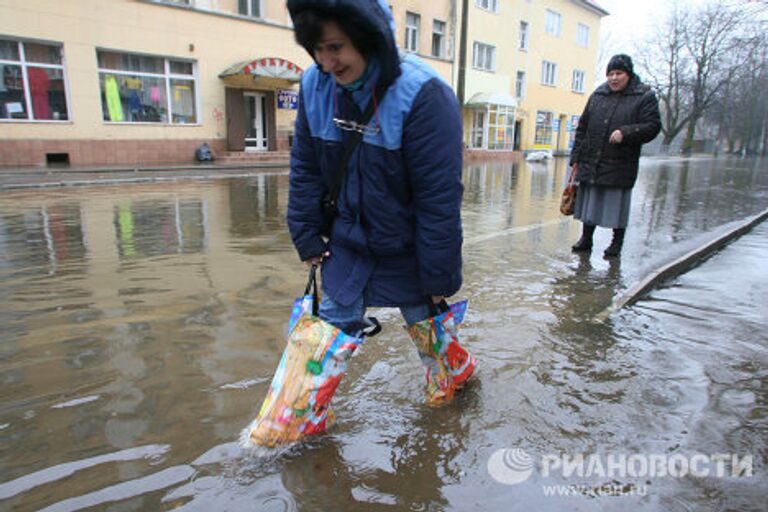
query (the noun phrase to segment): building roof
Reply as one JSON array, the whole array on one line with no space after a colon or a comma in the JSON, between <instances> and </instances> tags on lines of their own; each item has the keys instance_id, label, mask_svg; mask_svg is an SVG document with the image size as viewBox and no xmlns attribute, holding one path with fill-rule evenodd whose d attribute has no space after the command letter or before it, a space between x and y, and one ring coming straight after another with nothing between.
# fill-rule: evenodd
<instances>
[{"instance_id":1,"label":"building roof","mask_svg":"<svg viewBox=\"0 0 768 512\"><path fill-rule=\"evenodd\" d=\"M599 5L598 3L592 0L575 0L577 3L594 11L602 16L607 16L611 14Z\"/></svg>"}]
</instances>

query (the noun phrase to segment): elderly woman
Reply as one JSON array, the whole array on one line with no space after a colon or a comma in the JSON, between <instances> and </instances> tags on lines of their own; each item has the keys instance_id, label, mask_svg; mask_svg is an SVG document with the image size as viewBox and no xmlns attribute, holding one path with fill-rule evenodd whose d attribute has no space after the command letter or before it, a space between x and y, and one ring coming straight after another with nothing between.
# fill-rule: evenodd
<instances>
[{"instance_id":1,"label":"elderly woman","mask_svg":"<svg viewBox=\"0 0 768 512\"><path fill-rule=\"evenodd\" d=\"M613 228L613 240L604 253L605 258L615 257L620 254L628 221L632 190L637 178L641 145L655 139L661 128L658 102L654 93L634 72L631 58L623 53L611 57L606 70L607 81L598 87L590 97L579 122L570 163L576 175L578 190L574 214L583 224L582 236L572 248L573 252L587 252L592 249L595 226Z\"/></svg>"},{"instance_id":2,"label":"elderly woman","mask_svg":"<svg viewBox=\"0 0 768 512\"><path fill-rule=\"evenodd\" d=\"M462 195L462 131L460 110L455 94L436 72L412 54L401 55L395 44L394 23L387 3L382 0L287 0L297 39L315 61L302 77L291 162L287 220L292 239L301 260L309 264L321 264L323 293L318 316L347 332L356 332L365 322L364 313L369 306L398 307L408 326L430 317L431 303L437 304L458 291L462 283L462 230L460 214ZM326 240L322 230L323 198L337 188L336 216Z\"/></svg>"}]
</instances>

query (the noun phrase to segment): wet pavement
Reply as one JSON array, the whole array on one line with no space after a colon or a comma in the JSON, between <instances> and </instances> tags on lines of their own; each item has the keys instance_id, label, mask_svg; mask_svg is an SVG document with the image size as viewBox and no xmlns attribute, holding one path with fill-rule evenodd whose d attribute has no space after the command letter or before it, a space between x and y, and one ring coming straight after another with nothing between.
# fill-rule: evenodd
<instances>
[{"instance_id":1,"label":"wet pavement","mask_svg":"<svg viewBox=\"0 0 768 512\"><path fill-rule=\"evenodd\" d=\"M764 160L644 159L622 259L608 262L601 257L611 233L598 229L593 255L573 256L568 247L578 237L579 225L556 212L566 164L560 159L547 163L489 163L465 168L465 286L459 295L471 302L462 336L481 364L477 380L452 405L434 410L423 405L421 366L392 310L376 310L386 329L357 352L335 401L338 420L328 434L281 454L241 450L237 438L258 409L282 350L284 326L292 298L302 291L305 274L293 251L284 223L287 177L283 172L224 178L160 174L161 183L101 182L100 186L25 188L0 192L0 438L0 510L468 510L632 510L677 511L764 510L768 448L768 263L768 228L764 223L698 266L601 324L592 321L615 297L655 269L768 207L768 176ZM653 454L692 464L695 453L706 457L708 476L650 474L637 467L622 475L614 462L623 455L641 463ZM591 466L570 473L554 468L554 460L592 455ZM728 455L722 476L715 471L718 455ZM598 466L613 456L613 470Z\"/></svg>"}]
</instances>

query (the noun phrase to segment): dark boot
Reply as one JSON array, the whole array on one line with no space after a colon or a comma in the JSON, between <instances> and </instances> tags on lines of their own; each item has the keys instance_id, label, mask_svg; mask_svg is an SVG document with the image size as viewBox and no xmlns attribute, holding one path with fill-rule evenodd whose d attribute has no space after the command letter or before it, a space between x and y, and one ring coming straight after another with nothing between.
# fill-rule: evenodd
<instances>
[{"instance_id":1,"label":"dark boot","mask_svg":"<svg viewBox=\"0 0 768 512\"><path fill-rule=\"evenodd\" d=\"M608 248L604 252L604 257L608 258L617 256L620 254L623 244L624 237L625 233L625 229L619 228L613 230L613 238L611 243Z\"/></svg>"},{"instance_id":2,"label":"dark boot","mask_svg":"<svg viewBox=\"0 0 768 512\"><path fill-rule=\"evenodd\" d=\"M593 243L592 239L596 226L584 223L583 226L582 236L580 238L572 247L572 252L586 252L591 250Z\"/></svg>"}]
</instances>

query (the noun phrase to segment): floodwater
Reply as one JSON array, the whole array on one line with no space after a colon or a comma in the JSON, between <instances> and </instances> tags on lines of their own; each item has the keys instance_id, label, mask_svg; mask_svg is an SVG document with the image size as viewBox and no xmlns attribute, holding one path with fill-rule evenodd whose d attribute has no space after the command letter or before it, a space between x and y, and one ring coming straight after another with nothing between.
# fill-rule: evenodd
<instances>
[{"instance_id":1,"label":"floodwater","mask_svg":"<svg viewBox=\"0 0 768 512\"><path fill-rule=\"evenodd\" d=\"M359 349L334 401L338 420L327 434L286 452L269 454L240 448L238 438L259 407L281 353L291 300L303 291L305 271L294 254L284 222L287 176L278 174L239 179L27 190L0 195L0 510L167 510L232 511L411 510L764 511L768 454L768 226L762 224L700 265L600 324L592 321L616 296L650 272L768 206L768 174L761 160L643 160L622 260L609 263L600 256L611 235L599 229L592 257L571 255L568 247L579 236L578 224L556 212L566 162L479 164L465 168L465 285L459 297L471 299L462 339L481 362L476 381L452 404L436 410L423 405L421 363L392 310L376 310L386 329ZM620 475L621 457L643 463L651 454L691 465L697 475L664 475L636 465ZM593 463L580 472L556 467L555 460L575 460L581 454Z\"/></svg>"}]
</instances>

